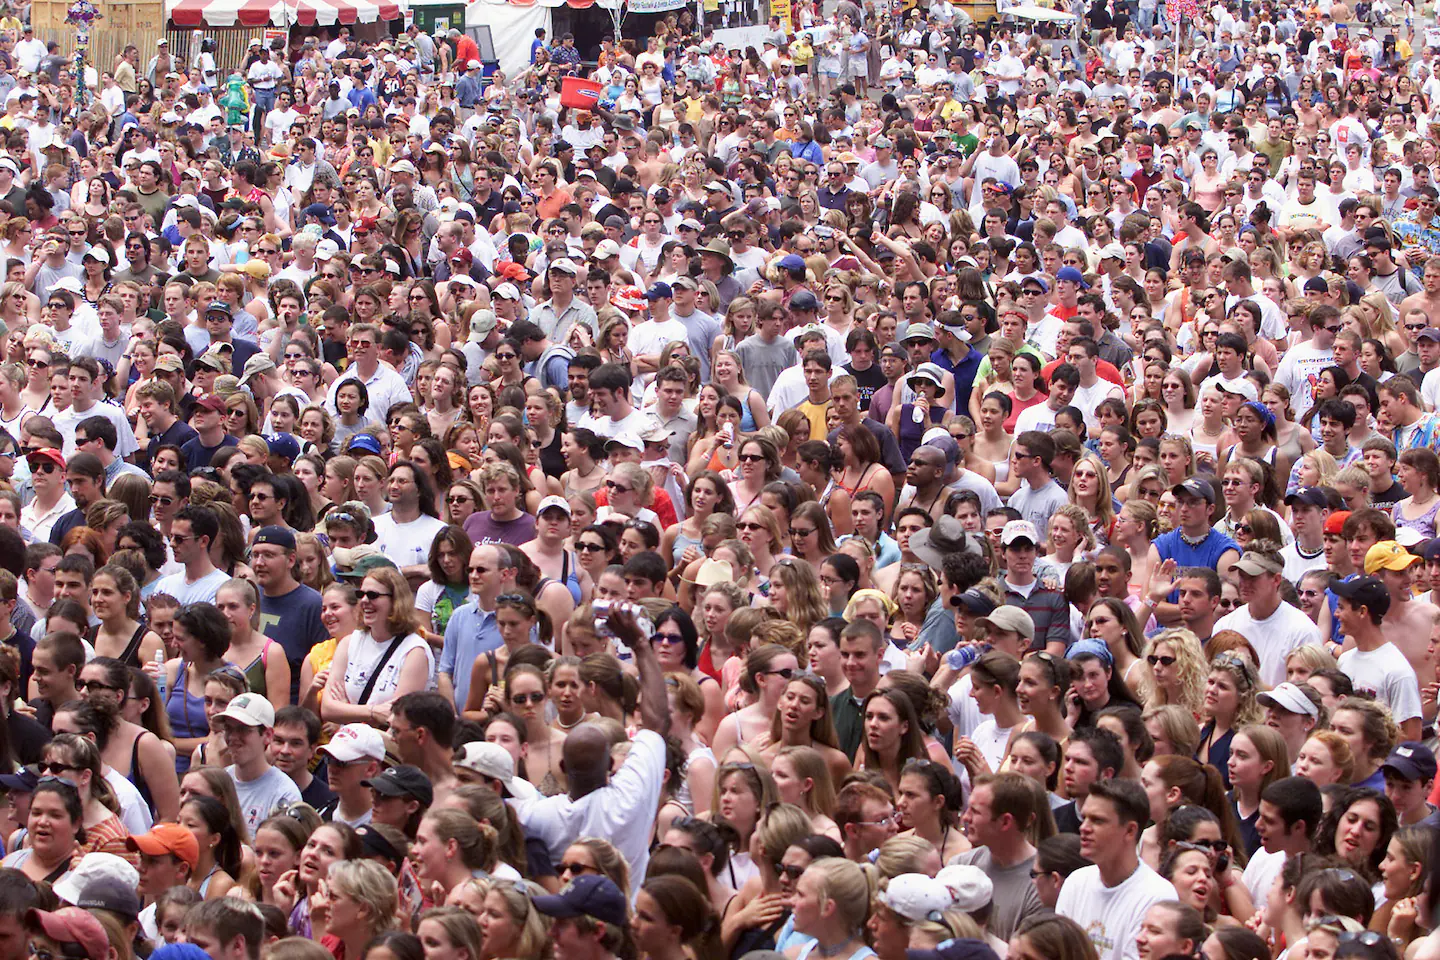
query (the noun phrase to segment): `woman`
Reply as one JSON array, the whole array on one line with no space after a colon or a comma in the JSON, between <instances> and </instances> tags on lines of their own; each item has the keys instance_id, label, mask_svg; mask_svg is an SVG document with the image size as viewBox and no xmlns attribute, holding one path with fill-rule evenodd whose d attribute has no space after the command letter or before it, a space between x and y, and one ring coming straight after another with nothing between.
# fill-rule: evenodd
<instances>
[{"instance_id":1,"label":"woman","mask_svg":"<svg viewBox=\"0 0 1440 960\"><path fill-rule=\"evenodd\" d=\"M180 655L164 665L165 706L172 732L170 740L176 750L176 772L182 774L189 768L191 754L210 734L205 712L205 684L207 676L227 663L222 658L230 643L230 626L222 613L213 604L197 603L181 608L174 621L174 643ZM145 667L154 676L154 664Z\"/></svg>"},{"instance_id":2,"label":"woman","mask_svg":"<svg viewBox=\"0 0 1440 960\"><path fill-rule=\"evenodd\" d=\"M1335 797L1316 834L1315 849L1322 854L1337 857L1369 882L1373 883L1380 879L1379 868L1398 825L1397 817L1393 804L1383 792L1365 787L1350 787Z\"/></svg>"},{"instance_id":3,"label":"woman","mask_svg":"<svg viewBox=\"0 0 1440 960\"><path fill-rule=\"evenodd\" d=\"M766 806L764 815L752 833L748 847L753 857L754 874L731 899L721 889L725 919L721 937L732 953L755 947L779 947L786 942L792 918L787 918L787 900L797 874L787 871L796 864L790 853L796 844L814 841L838 848L834 840L812 834L811 820L800 807L778 801ZM708 874L733 877L733 870L720 866L724 853L723 842L717 847L713 829L695 832L692 838L673 828L665 839L687 839L703 865L709 860ZM711 890L711 902L716 902L715 884L706 883Z\"/></svg>"},{"instance_id":4,"label":"woman","mask_svg":"<svg viewBox=\"0 0 1440 960\"><path fill-rule=\"evenodd\" d=\"M743 410L738 430L744 433L751 433L770 424L765 398L747 384L739 356L730 349L717 351L713 362L711 383L720 391L720 397L730 396L739 401Z\"/></svg>"},{"instance_id":5,"label":"woman","mask_svg":"<svg viewBox=\"0 0 1440 960\"><path fill-rule=\"evenodd\" d=\"M757 504L745 509L737 526L739 537L752 554L752 568L762 579L770 577L783 545L783 536L774 513L767 507ZM750 570L735 572L749 576Z\"/></svg>"},{"instance_id":6,"label":"woman","mask_svg":"<svg viewBox=\"0 0 1440 960\"><path fill-rule=\"evenodd\" d=\"M1288 774L1288 750L1283 737L1276 729L1253 723L1243 728L1232 738L1228 768L1231 789L1230 800L1243 838L1245 855L1253 856L1260 847L1262 839L1256 829L1262 792L1273 782Z\"/></svg>"},{"instance_id":7,"label":"woman","mask_svg":"<svg viewBox=\"0 0 1440 960\"><path fill-rule=\"evenodd\" d=\"M908 761L915 759L926 759L928 754L924 734L910 698L896 688L879 691L865 702L862 743L859 766L866 769L879 771L894 788L898 789L901 770Z\"/></svg>"},{"instance_id":8,"label":"woman","mask_svg":"<svg viewBox=\"0 0 1440 960\"><path fill-rule=\"evenodd\" d=\"M472 666L469 692L464 710L469 718L482 721L498 712L503 700L501 679L507 674L510 656L533 643L532 636L538 636L540 642L547 645L553 640L552 621L529 594L519 591L505 594L496 601L495 621L502 643L500 647L477 659Z\"/></svg>"},{"instance_id":9,"label":"woman","mask_svg":"<svg viewBox=\"0 0 1440 960\"><path fill-rule=\"evenodd\" d=\"M606 474L604 466L605 454L605 439L583 427L575 427L562 434L561 453L569 470L561 475L561 484L567 497L583 492L594 492L604 485Z\"/></svg>"},{"instance_id":10,"label":"woman","mask_svg":"<svg viewBox=\"0 0 1440 960\"><path fill-rule=\"evenodd\" d=\"M339 641L357 631L359 618L358 598L353 587L344 581L329 584L322 592L321 621L329 638L315 645L302 663L300 681L300 705L319 716L320 704Z\"/></svg>"},{"instance_id":11,"label":"woman","mask_svg":"<svg viewBox=\"0 0 1440 960\"><path fill-rule=\"evenodd\" d=\"M485 920L487 913L485 902L491 892L487 881L477 880L473 885L479 898L478 911L473 915L467 906L438 906L420 913L416 928L418 941L426 956L443 956L459 960L478 960L485 956L521 956L521 954L487 954L481 924L476 920ZM503 914L496 919L497 934L503 925ZM373 952L367 955L366 960L374 956ZM393 960L405 960L397 955ZM496 937L496 946L502 938Z\"/></svg>"},{"instance_id":12,"label":"woman","mask_svg":"<svg viewBox=\"0 0 1440 960\"><path fill-rule=\"evenodd\" d=\"M846 425L841 427L835 446L840 454L836 484L853 499L863 491L874 491L885 500L882 522L892 514L896 492L893 480L882 462L882 454L879 442L871 431L862 425Z\"/></svg>"},{"instance_id":13,"label":"woman","mask_svg":"<svg viewBox=\"0 0 1440 960\"><path fill-rule=\"evenodd\" d=\"M1012 397L994 390L982 399L978 421L979 431L976 435L973 446L977 456L994 464L997 494L1009 478L1009 456L1014 437L1013 424L1007 425L1013 412ZM1031 377L1039 371L1033 364L1024 364L1016 366L1017 372L1022 365L1026 372L1023 377ZM1044 394L1034 393L1032 388L1032 396L1044 400ZM1010 485L1018 490L1018 483Z\"/></svg>"},{"instance_id":14,"label":"woman","mask_svg":"<svg viewBox=\"0 0 1440 960\"><path fill-rule=\"evenodd\" d=\"M1408 495L1393 506L1392 511L1397 531L1407 528L1423 539L1433 538L1437 531L1436 517L1440 510L1440 459L1433 450L1421 447L1404 450L1399 457L1397 473L1400 484Z\"/></svg>"},{"instance_id":15,"label":"woman","mask_svg":"<svg viewBox=\"0 0 1440 960\"><path fill-rule=\"evenodd\" d=\"M908 462L910 455L919 445L926 430L933 426L943 426L949 411L949 405L939 403L944 394L939 368L922 365L905 379L915 398L911 403L892 404L887 414L886 425L899 442L902 460Z\"/></svg>"},{"instance_id":16,"label":"woman","mask_svg":"<svg viewBox=\"0 0 1440 960\"><path fill-rule=\"evenodd\" d=\"M98 657L87 662L81 670L77 686L98 709L103 710L102 702L117 710L116 725L102 751L104 763L134 784L143 800L154 810L157 819L173 822L179 811L179 789L174 760L159 734L153 733L140 723L130 720L121 713L124 707L147 701L131 695L132 674L120 661L110 658ZM157 704L149 704L146 711L137 715L137 720L145 720L153 725L162 725L164 714Z\"/></svg>"},{"instance_id":17,"label":"woman","mask_svg":"<svg viewBox=\"0 0 1440 960\"><path fill-rule=\"evenodd\" d=\"M1187 709L1195 716L1201 716L1203 694L1208 666L1200 643L1193 633L1182 628L1174 628L1160 632L1150 640L1145 659L1150 668L1146 696L1147 708L1175 703Z\"/></svg>"},{"instance_id":18,"label":"woman","mask_svg":"<svg viewBox=\"0 0 1440 960\"><path fill-rule=\"evenodd\" d=\"M840 749L834 729L829 697L823 681L816 675L805 673L784 680L782 693L768 729L768 741L761 754L773 759L789 747L805 747L813 749L824 759L833 781L839 783L850 771L850 761Z\"/></svg>"},{"instance_id":19,"label":"woman","mask_svg":"<svg viewBox=\"0 0 1440 960\"><path fill-rule=\"evenodd\" d=\"M135 864L139 858L125 845L129 833L119 816L120 804L110 784L105 780L99 749L93 740L74 734L56 734L44 748L40 769L71 780L78 790L83 810L81 823L85 832L77 850L78 855L94 852L104 852L120 856Z\"/></svg>"},{"instance_id":20,"label":"woman","mask_svg":"<svg viewBox=\"0 0 1440 960\"><path fill-rule=\"evenodd\" d=\"M1390 839L1385 855L1379 866L1384 902L1375 912L1369 928L1382 933L1391 932L1408 941L1417 934L1416 915L1416 899L1422 894L1432 858L1433 833L1421 824L1400 827Z\"/></svg>"},{"instance_id":21,"label":"woman","mask_svg":"<svg viewBox=\"0 0 1440 960\"><path fill-rule=\"evenodd\" d=\"M780 457L778 449L769 441L760 436L746 437L739 443L737 454L739 465L739 475L734 480L731 487L737 513L758 505L766 485L780 478Z\"/></svg>"},{"instance_id":22,"label":"woman","mask_svg":"<svg viewBox=\"0 0 1440 960\"><path fill-rule=\"evenodd\" d=\"M492 882L484 896L482 909L477 919L481 936L481 957L528 957L545 955L546 941L550 920L535 908L532 898L540 893L540 888L519 882ZM422 915L421 924L435 924L442 911L433 909ZM453 922L446 926L454 928Z\"/></svg>"},{"instance_id":23,"label":"woman","mask_svg":"<svg viewBox=\"0 0 1440 960\"><path fill-rule=\"evenodd\" d=\"M88 634L98 656L118 659L127 666L137 667L154 660L154 654L162 649L162 639L140 618L140 591L132 575L124 568L111 564L96 571L91 582L91 610L101 622Z\"/></svg>"},{"instance_id":24,"label":"woman","mask_svg":"<svg viewBox=\"0 0 1440 960\"><path fill-rule=\"evenodd\" d=\"M767 752L778 798L781 802L791 804L804 811L814 834L826 836L840 842L842 838L840 831L833 819L836 803L836 794L831 774L831 762L814 747L798 745L781 747L777 753Z\"/></svg>"},{"instance_id":25,"label":"woman","mask_svg":"<svg viewBox=\"0 0 1440 960\"><path fill-rule=\"evenodd\" d=\"M761 825L764 813L771 809L776 799L775 784L764 767L748 763L725 762L717 771L711 809L731 825L738 836L728 866L728 881L734 889L741 889L759 870L750 852L752 838ZM716 753L723 758L725 753ZM680 825L678 820L672 827Z\"/></svg>"},{"instance_id":26,"label":"woman","mask_svg":"<svg viewBox=\"0 0 1440 960\"><path fill-rule=\"evenodd\" d=\"M693 475L685 491L686 516L684 520L667 528L663 533L660 554L671 566L671 577L675 578L687 566L703 556L702 531L705 522L714 512L733 513L734 505L729 486L720 474L710 471L706 471Z\"/></svg>"},{"instance_id":27,"label":"woman","mask_svg":"<svg viewBox=\"0 0 1440 960\"><path fill-rule=\"evenodd\" d=\"M971 849L971 843L965 836L960 824L960 781L941 765L928 760L909 760L902 769L896 803L896 812L903 837L914 837L922 840L939 854L941 863L948 863L953 858Z\"/></svg>"},{"instance_id":28,"label":"woman","mask_svg":"<svg viewBox=\"0 0 1440 960\"><path fill-rule=\"evenodd\" d=\"M1097 600L1091 607L1087 617L1088 635L1104 642L1113 660L1113 670L1129 690L1142 690L1150 679L1146 662L1142 657L1144 646L1144 635L1130 607L1123 601L1107 597Z\"/></svg>"},{"instance_id":29,"label":"woman","mask_svg":"<svg viewBox=\"0 0 1440 960\"><path fill-rule=\"evenodd\" d=\"M251 691L269 699L277 710L289 704L290 688L290 668L284 648L259 631L260 616L258 599L254 586L248 581L236 578L224 583L216 593L216 605L229 624L231 633L230 645L223 657L226 661L237 665L243 673Z\"/></svg>"},{"instance_id":30,"label":"woman","mask_svg":"<svg viewBox=\"0 0 1440 960\"><path fill-rule=\"evenodd\" d=\"M972 668L970 694L980 714L985 717L968 737L959 737L956 742L954 757L970 771L972 777L1004 769L1012 745L1024 727L1024 718L1017 695L1021 668L1020 661L997 649L980 655Z\"/></svg>"},{"instance_id":31,"label":"woman","mask_svg":"<svg viewBox=\"0 0 1440 960\"><path fill-rule=\"evenodd\" d=\"M1224 418L1225 405L1223 396L1213 383L1201 387L1199 395L1198 413L1191 425L1189 435L1195 460L1194 468L1198 472L1215 472L1220 462L1219 448L1230 437Z\"/></svg>"},{"instance_id":32,"label":"woman","mask_svg":"<svg viewBox=\"0 0 1440 960\"><path fill-rule=\"evenodd\" d=\"M428 561L429 580L420 587L415 596L416 611L426 620L423 631L435 642L442 641L452 613L468 601L470 592L467 567L473 548L472 542L461 527L451 523L437 533L431 545Z\"/></svg>"},{"instance_id":33,"label":"woman","mask_svg":"<svg viewBox=\"0 0 1440 960\"><path fill-rule=\"evenodd\" d=\"M362 859L335 863L330 866L320 897L328 913L327 934L319 940L337 960L363 957L366 945L377 936L395 926L399 902L398 882L385 866L374 860Z\"/></svg>"},{"instance_id":34,"label":"woman","mask_svg":"<svg viewBox=\"0 0 1440 960\"><path fill-rule=\"evenodd\" d=\"M793 947L786 951L787 960L806 960L814 953L837 960L867 960L875 952L863 943L864 928L868 917L871 897L868 879L860 867L850 861L834 857L815 860L802 874L796 886L793 908L795 932L816 938L802 946Z\"/></svg>"},{"instance_id":35,"label":"woman","mask_svg":"<svg viewBox=\"0 0 1440 960\"><path fill-rule=\"evenodd\" d=\"M1065 706L1071 681L1071 665L1067 660L1044 651L1029 655L1022 661L1017 689L1017 698L1021 711L1030 718L1022 732L1040 731L1060 743L1070 736L1071 728L1065 717Z\"/></svg>"},{"instance_id":36,"label":"woman","mask_svg":"<svg viewBox=\"0 0 1440 960\"><path fill-rule=\"evenodd\" d=\"M755 698L754 702L735 713L725 715L717 728L712 748L717 757L724 757L727 751L738 743L750 743L771 729L779 717L780 703L789 686L789 682L799 671L799 662L791 651L776 644L766 644L754 649L747 657L740 687L746 693Z\"/></svg>"},{"instance_id":37,"label":"woman","mask_svg":"<svg viewBox=\"0 0 1440 960\"><path fill-rule=\"evenodd\" d=\"M1349 745L1354 761L1354 768L1349 783L1383 790L1384 780L1380 767L1401 737L1388 711L1372 701L1348 695L1332 711L1330 729L1345 739Z\"/></svg>"},{"instance_id":38,"label":"woman","mask_svg":"<svg viewBox=\"0 0 1440 960\"><path fill-rule=\"evenodd\" d=\"M529 664L515 664L505 673L504 692L505 709L525 723L524 740L528 747L526 758L526 774L544 796L552 796L565 791L566 783L561 756L565 733L546 724L547 686L544 674L539 668Z\"/></svg>"},{"instance_id":39,"label":"woman","mask_svg":"<svg viewBox=\"0 0 1440 960\"><path fill-rule=\"evenodd\" d=\"M26 820L26 846L7 855L0 865L20 871L33 882L45 881L53 884L68 875L81 845L87 839L82 801L78 789L65 779L49 779L38 785L31 795Z\"/></svg>"},{"instance_id":40,"label":"woman","mask_svg":"<svg viewBox=\"0 0 1440 960\"><path fill-rule=\"evenodd\" d=\"M1195 757L1220 769L1228 790L1231 785L1228 778L1230 744L1237 729L1260 720L1260 712L1255 700L1258 681L1254 667L1246 657L1228 651L1212 658L1202 703L1202 717L1205 721L1201 733L1201 743Z\"/></svg>"},{"instance_id":41,"label":"woman","mask_svg":"<svg viewBox=\"0 0 1440 960\"><path fill-rule=\"evenodd\" d=\"M301 856L312 829L310 825L288 814L279 814L262 821L256 831L253 843L256 870L246 893L256 903L278 905L275 893L275 886L285 874L298 868Z\"/></svg>"},{"instance_id":42,"label":"woman","mask_svg":"<svg viewBox=\"0 0 1440 960\"><path fill-rule=\"evenodd\" d=\"M199 855L187 884L204 899L214 899L224 896L234 888L241 871L242 846L239 833L230 820L230 814L225 804L211 797L196 795L182 803L179 822L196 838Z\"/></svg>"},{"instance_id":43,"label":"woman","mask_svg":"<svg viewBox=\"0 0 1440 960\"><path fill-rule=\"evenodd\" d=\"M637 895L631 926L636 945L647 960L717 960L725 954L721 948L719 922L704 891L677 874L649 878ZM489 954L493 956L527 956L518 954ZM653 73L653 64L647 64L648 72Z\"/></svg>"},{"instance_id":44,"label":"woman","mask_svg":"<svg viewBox=\"0 0 1440 960\"><path fill-rule=\"evenodd\" d=\"M1098 544L1102 545L1108 544L1115 516L1115 503L1111 493L1107 472L1104 463L1093 454L1085 453L1077 461L1073 471L1069 492L1069 503L1081 506L1089 520L1089 530Z\"/></svg>"},{"instance_id":45,"label":"woman","mask_svg":"<svg viewBox=\"0 0 1440 960\"><path fill-rule=\"evenodd\" d=\"M333 723L364 722L383 729L389 725L391 702L406 693L431 689L435 656L430 646L415 630L414 599L407 581L397 569L380 567L367 573L358 592L360 619L358 631L338 642L322 702L322 718Z\"/></svg>"},{"instance_id":46,"label":"woman","mask_svg":"<svg viewBox=\"0 0 1440 960\"><path fill-rule=\"evenodd\" d=\"M1313 732L1305 741L1298 753L1293 768L1294 775L1302 776L1323 787L1333 784L1345 785L1350 782L1354 769L1354 759L1349 744L1344 737L1330 730Z\"/></svg>"},{"instance_id":47,"label":"woman","mask_svg":"<svg viewBox=\"0 0 1440 960\"><path fill-rule=\"evenodd\" d=\"M410 854L423 889L434 891L434 899L439 900L473 877L477 871L493 871L498 858L494 831L483 828L466 812L449 808L434 808L422 818Z\"/></svg>"}]
</instances>

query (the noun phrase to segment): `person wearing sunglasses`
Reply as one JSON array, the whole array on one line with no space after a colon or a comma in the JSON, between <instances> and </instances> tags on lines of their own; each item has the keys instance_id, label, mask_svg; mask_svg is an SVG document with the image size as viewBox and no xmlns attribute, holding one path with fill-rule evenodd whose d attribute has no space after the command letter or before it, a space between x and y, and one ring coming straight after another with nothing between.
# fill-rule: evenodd
<instances>
[{"instance_id":1,"label":"person wearing sunglasses","mask_svg":"<svg viewBox=\"0 0 1440 960\"><path fill-rule=\"evenodd\" d=\"M748 743L770 731L773 718L777 715L781 700L789 681L800 669L799 661L793 653L779 644L766 644L754 649L746 658L741 688L755 692L756 701L734 713L727 714L718 724L712 746L716 758L723 758L730 749L740 743Z\"/></svg>"},{"instance_id":2,"label":"person wearing sunglasses","mask_svg":"<svg viewBox=\"0 0 1440 960\"><path fill-rule=\"evenodd\" d=\"M60 450L46 447L27 454L26 461L29 466L35 497L20 510L20 524L32 533L37 542L48 542L50 534L58 520L76 509L76 502L65 489L66 460Z\"/></svg>"},{"instance_id":3,"label":"person wearing sunglasses","mask_svg":"<svg viewBox=\"0 0 1440 960\"><path fill-rule=\"evenodd\" d=\"M370 562L363 565L359 596L360 629L337 645L321 707L322 720L340 723L363 722L381 728L391 721L391 707L396 700L408 693L425 690L434 668L434 656L427 641L414 631L414 596L405 577L388 558L367 558Z\"/></svg>"}]
</instances>

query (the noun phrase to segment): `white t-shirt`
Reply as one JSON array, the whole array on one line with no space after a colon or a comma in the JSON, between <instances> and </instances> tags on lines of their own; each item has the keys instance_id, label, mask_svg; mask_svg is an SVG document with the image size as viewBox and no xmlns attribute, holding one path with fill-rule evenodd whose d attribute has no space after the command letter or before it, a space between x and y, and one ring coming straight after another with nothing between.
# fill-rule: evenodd
<instances>
[{"instance_id":1,"label":"white t-shirt","mask_svg":"<svg viewBox=\"0 0 1440 960\"><path fill-rule=\"evenodd\" d=\"M121 806L120 819L130 833L136 835L147 833L153 824L153 818L150 810L139 790L131 781L111 768L105 773L105 779L115 793Z\"/></svg>"},{"instance_id":2,"label":"white t-shirt","mask_svg":"<svg viewBox=\"0 0 1440 960\"><path fill-rule=\"evenodd\" d=\"M1261 659L1259 666L1260 680L1270 688L1285 680L1285 656L1293 649L1302 645L1322 642L1317 625L1296 607L1281 602L1274 613L1264 620L1257 620L1251 615L1248 604L1240 607L1220 619L1214 626L1215 633L1227 629L1237 631L1254 646Z\"/></svg>"},{"instance_id":3,"label":"white t-shirt","mask_svg":"<svg viewBox=\"0 0 1440 960\"><path fill-rule=\"evenodd\" d=\"M1339 669L1351 678L1357 693L1369 693L1388 706L1397 724L1422 715L1418 683L1414 670L1402 652L1392 642L1386 642L1373 651L1348 650L1340 655L1338 662Z\"/></svg>"},{"instance_id":4,"label":"white t-shirt","mask_svg":"<svg viewBox=\"0 0 1440 960\"><path fill-rule=\"evenodd\" d=\"M157 582L155 592L164 593L173 597L183 605L201 602L213 603L219 588L232 577L218 569L192 583L187 582L185 573L183 569L178 573L164 577Z\"/></svg>"},{"instance_id":5,"label":"white t-shirt","mask_svg":"<svg viewBox=\"0 0 1440 960\"><path fill-rule=\"evenodd\" d=\"M245 820L249 835L253 836L260 823L270 816L275 809L283 804L301 800L300 790L293 779L272 765L259 777L248 782L238 779L236 766L232 765L225 768L235 785L242 815Z\"/></svg>"},{"instance_id":6,"label":"white t-shirt","mask_svg":"<svg viewBox=\"0 0 1440 960\"><path fill-rule=\"evenodd\" d=\"M1285 852L1268 853L1262 847L1252 856L1243 873L1242 880L1249 891L1254 903L1264 903L1276 877L1280 874L1286 860Z\"/></svg>"},{"instance_id":7,"label":"white t-shirt","mask_svg":"<svg viewBox=\"0 0 1440 960\"><path fill-rule=\"evenodd\" d=\"M1313 405L1313 386L1318 381L1321 370L1334 364L1333 349L1318 349L1306 342L1295 345L1288 350L1276 369L1275 380L1286 387L1291 395L1293 408L1297 417L1303 416Z\"/></svg>"},{"instance_id":8,"label":"white t-shirt","mask_svg":"<svg viewBox=\"0 0 1440 960\"><path fill-rule=\"evenodd\" d=\"M955 737L969 737L988 716L980 712L977 702L970 695L973 685L970 673L967 673L948 690L950 704L947 711L953 725Z\"/></svg>"},{"instance_id":9,"label":"white t-shirt","mask_svg":"<svg viewBox=\"0 0 1440 960\"><path fill-rule=\"evenodd\" d=\"M422 513L417 519L404 523L397 522L391 512L375 519L376 544L384 556L392 560L401 568L427 563L432 545L437 534L444 529L445 524L437 518Z\"/></svg>"},{"instance_id":10,"label":"white t-shirt","mask_svg":"<svg viewBox=\"0 0 1440 960\"><path fill-rule=\"evenodd\" d=\"M1177 898L1172 884L1142 862L1131 876L1113 888L1104 886L1098 866L1086 866L1071 874L1062 887L1056 906L1056 913L1074 920L1086 931L1102 960L1138 960L1137 934L1144 915L1154 903Z\"/></svg>"},{"instance_id":11,"label":"white t-shirt","mask_svg":"<svg viewBox=\"0 0 1440 960\"><path fill-rule=\"evenodd\" d=\"M350 635L346 669L344 678L347 697L351 703L359 703L372 674L379 666L384 653L392 641L377 642L367 630L358 630ZM436 663L433 651L425 640L416 633L405 637L395 652L386 662L365 703L370 704L384 703L393 698L398 688L401 671L407 655L417 649L424 649L427 661L427 688L433 690L436 670Z\"/></svg>"}]
</instances>

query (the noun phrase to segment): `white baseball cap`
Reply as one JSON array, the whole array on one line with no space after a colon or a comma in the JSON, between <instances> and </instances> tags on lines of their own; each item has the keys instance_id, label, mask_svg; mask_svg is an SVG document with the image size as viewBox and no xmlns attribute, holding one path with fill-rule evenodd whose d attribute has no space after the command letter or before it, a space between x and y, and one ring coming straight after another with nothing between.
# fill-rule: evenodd
<instances>
[{"instance_id":1,"label":"white baseball cap","mask_svg":"<svg viewBox=\"0 0 1440 960\"><path fill-rule=\"evenodd\" d=\"M370 759L383 762L385 758L385 746L383 738L377 729L367 724L359 723L351 723L343 726L335 733L331 740L319 749L338 762L348 764L364 759Z\"/></svg>"},{"instance_id":2,"label":"white baseball cap","mask_svg":"<svg viewBox=\"0 0 1440 960\"><path fill-rule=\"evenodd\" d=\"M274 726L275 715L273 707L267 698L256 693L246 691L232 699L227 707L216 719L231 719L252 727L270 728Z\"/></svg>"}]
</instances>

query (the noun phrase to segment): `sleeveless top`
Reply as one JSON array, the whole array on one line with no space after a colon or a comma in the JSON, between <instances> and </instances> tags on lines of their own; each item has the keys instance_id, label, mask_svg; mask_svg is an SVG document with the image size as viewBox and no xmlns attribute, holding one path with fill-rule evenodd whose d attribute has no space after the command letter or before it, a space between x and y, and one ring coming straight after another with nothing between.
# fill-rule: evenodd
<instances>
[{"instance_id":1,"label":"sleeveless top","mask_svg":"<svg viewBox=\"0 0 1440 960\"><path fill-rule=\"evenodd\" d=\"M933 426L940 426L945 412L944 406L932 405L927 408L925 421L915 424L913 415L915 404L902 404L899 422L898 440L902 461L907 463L914 450L920 446L924 433Z\"/></svg>"},{"instance_id":2,"label":"sleeveless top","mask_svg":"<svg viewBox=\"0 0 1440 960\"><path fill-rule=\"evenodd\" d=\"M565 550L562 554L562 567L560 576L558 580L570 593L574 602L578 605L581 601L582 593L579 575L578 558L573 566L571 551Z\"/></svg>"},{"instance_id":3,"label":"sleeveless top","mask_svg":"<svg viewBox=\"0 0 1440 960\"><path fill-rule=\"evenodd\" d=\"M182 658L176 681L170 689L166 691L165 706L174 736L178 738L202 738L208 736L209 730L204 708L204 698L190 693L186 684L187 662ZM182 775L189 769L190 757L182 751L177 751L176 758L177 774ZM177 692L182 695L178 698L174 696Z\"/></svg>"},{"instance_id":4,"label":"sleeveless top","mask_svg":"<svg viewBox=\"0 0 1440 960\"><path fill-rule=\"evenodd\" d=\"M154 814L155 807L153 796L150 791L139 762L138 743L148 730L141 733L132 742L129 779L135 786L146 804Z\"/></svg>"},{"instance_id":5,"label":"sleeveless top","mask_svg":"<svg viewBox=\"0 0 1440 960\"><path fill-rule=\"evenodd\" d=\"M1393 506L1393 519L1397 529L1413 529L1425 539L1435 538L1437 526L1436 522L1437 512L1440 512L1440 498L1421 516L1412 519L1404 517L1398 502Z\"/></svg>"},{"instance_id":6,"label":"sleeveless top","mask_svg":"<svg viewBox=\"0 0 1440 960\"><path fill-rule=\"evenodd\" d=\"M694 811L693 800L687 778L682 777L679 787L676 792L675 799L685 810L687 816L692 816ZM698 758L707 759L713 764L718 765L714 754L710 747L702 745L697 747L687 755L685 765L685 772L688 773L689 765Z\"/></svg>"},{"instance_id":7,"label":"sleeveless top","mask_svg":"<svg viewBox=\"0 0 1440 960\"><path fill-rule=\"evenodd\" d=\"M138 669L142 668L138 655L140 645L148 631L148 620L142 616L135 632L120 655L116 658L127 665ZM91 626L86 633L86 638L93 647L98 639L99 624Z\"/></svg>"},{"instance_id":8,"label":"sleeveless top","mask_svg":"<svg viewBox=\"0 0 1440 960\"><path fill-rule=\"evenodd\" d=\"M849 960L868 960L873 957L877 956L869 946L862 946L851 954ZM797 960L806 960L818 944L818 940L813 940L804 945L797 956Z\"/></svg>"},{"instance_id":9,"label":"sleeveless top","mask_svg":"<svg viewBox=\"0 0 1440 960\"><path fill-rule=\"evenodd\" d=\"M678 530L672 547L672 565L679 565L687 548L693 545L698 547L702 545L700 540L690 538L685 535L682 529Z\"/></svg>"},{"instance_id":10,"label":"sleeveless top","mask_svg":"<svg viewBox=\"0 0 1440 960\"><path fill-rule=\"evenodd\" d=\"M260 653L243 671L250 691L268 697L266 671L270 649L274 645L274 641L267 638Z\"/></svg>"}]
</instances>

